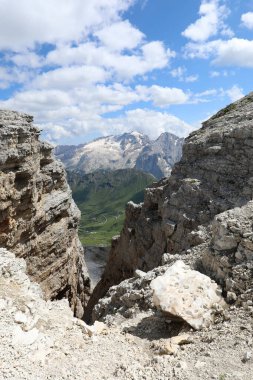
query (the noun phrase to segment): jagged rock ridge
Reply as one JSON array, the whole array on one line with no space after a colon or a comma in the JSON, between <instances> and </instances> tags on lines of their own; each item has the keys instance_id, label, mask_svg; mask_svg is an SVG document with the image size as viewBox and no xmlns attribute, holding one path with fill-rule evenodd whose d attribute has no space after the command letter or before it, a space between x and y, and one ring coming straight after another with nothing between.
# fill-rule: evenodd
<instances>
[{"instance_id":1,"label":"jagged rock ridge","mask_svg":"<svg viewBox=\"0 0 253 380\"><path fill-rule=\"evenodd\" d=\"M109 169L114 170L121 169L134 168L152 174L158 179L169 175L173 166L181 157L183 141L185 140L167 132L163 133L155 140L150 140L148 136L142 134L137 132L131 132L116 136L109 136L97 139L89 143L76 146L57 146L55 149L55 154L65 165L67 169L74 170L81 170L85 173L90 173L96 170L103 169Z\"/></svg>"},{"instance_id":2,"label":"jagged rock ridge","mask_svg":"<svg viewBox=\"0 0 253 380\"><path fill-rule=\"evenodd\" d=\"M252 224L247 210L252 208L253 162L253 92L218 113L205 123L201 129L193 133L186 139L181 160L174 168L170 177L157 183L153 187L146 190L144 204L136 205L130 202L127 206L125 224L120 236L113 240L108 263L102 279L95 289L85 314L89 315L94 305L110 286L118 283L123 279L133 276L134 270L138 268L147 271L159 265L164 252L175 253L188 252L192 247L204 244L201 250L201 269L220 282L226 292L235 293L235 297L248 291L246 299L251 297L252 279ZM217 243L216 230L223 234L222 239L226 242L220 247ZM238 211L227 211L239 207L239 213L245 216L246 211L249 216L238 218L237 225L234 216ZM221 224L223 219L228 220L227 224ZM231 230L230 225L235 225Z\"/></svg>"},{"instance_id":3,"label":"jagged rock ridge","mask_svg":"<svg viewBox=\"0 0 253 380\"><path fill-rule=\"evenodd\" d=\"M32 124L33 118L28 115L10 111L0 111L0 206L1 210L0 221L0 247L11 249L17 256L25 259L27 263L28 273L33 280L40 283L46 298L57 298L68 297L73 309L77 315L81 316L89 294L89 280L83 257L83 251L77 233L77 229L80 213L72 199L71 192L67 183L64 169L62 164L54 158L51 145L39 141L39 130Z\"/></svg>"}]
</instances>

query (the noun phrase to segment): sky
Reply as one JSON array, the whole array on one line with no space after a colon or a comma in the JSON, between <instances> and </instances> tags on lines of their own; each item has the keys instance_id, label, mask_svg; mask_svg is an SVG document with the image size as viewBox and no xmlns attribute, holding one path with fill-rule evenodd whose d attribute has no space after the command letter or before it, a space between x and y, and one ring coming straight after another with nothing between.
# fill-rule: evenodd
<instances>
[{"instance_id":1,"label":"sky","mask_svg":"<svg viewBox=\"0 0 253 380\"><path fill-rule=\"evenodd\" d=\"M220 109L253 90L253 0L0 0L0 108L15 110L33 115L35 123L42 131L43 138L54 144L80 144L101 136L136 131L146 134L153 139L167 131L183 137L201 126L202 122Z\"/></svg>"}]
</instances>

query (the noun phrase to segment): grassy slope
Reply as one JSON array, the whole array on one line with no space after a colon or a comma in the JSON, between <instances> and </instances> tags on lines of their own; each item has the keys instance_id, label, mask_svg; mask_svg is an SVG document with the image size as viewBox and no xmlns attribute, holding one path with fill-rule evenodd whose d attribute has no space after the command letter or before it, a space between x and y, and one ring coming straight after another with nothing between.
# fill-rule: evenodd
<instances>
[{"instance_id":1,"label":"grassy slope","mask_svg":"<svg viewBox=\"0 0 253 380\"><path fill-rule=\"evenodd\" d=\"M143 201L143 189L155 181L154 177L148 174L131 169L123 169L125 170L107 171L99 171L89 174L84 174L73 172L68 173L69 182L73 192L73 197L82 213L81 222L79 233L80 238L83 245L97 246L100 245L109 245L112 237L118 234L123 226L125 205L128 201L132 200L136 203Z\"/></svg>"}]
</instances>

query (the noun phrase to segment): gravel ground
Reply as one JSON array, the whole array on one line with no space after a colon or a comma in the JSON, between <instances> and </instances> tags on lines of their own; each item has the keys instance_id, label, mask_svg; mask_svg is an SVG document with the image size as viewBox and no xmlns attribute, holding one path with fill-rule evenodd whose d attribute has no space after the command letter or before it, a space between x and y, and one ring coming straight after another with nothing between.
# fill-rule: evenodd
<instances>
[{"instance_id":1,"label":"gravel ground","mask_svg":"<svg viewBox=\"0 0 253 380\"><path fill-rule=\"evenodd\" d=\"M4 250L0 256L0 379L19 380L63 380L67 379L76 380L118 379L127 380L163 380L168 379L183 380L208 379L227 380L253 380L253 337L252 312L251 308L230 309L224 315L217 319L216 324L203 331L194 331L184 324L169 323L159 314L151 310L140 312L128 319L120 315L115 315L115 323L108 327L102 324L97 327L89 328L81 321L73 317L66 301L47 302L42 299L39 287L31 283L24 273L25 262ZM173 354L169 355L164 348L172 336L185 334L189 335L187 344L176 347Z\"/></svg>"}]
</instances>

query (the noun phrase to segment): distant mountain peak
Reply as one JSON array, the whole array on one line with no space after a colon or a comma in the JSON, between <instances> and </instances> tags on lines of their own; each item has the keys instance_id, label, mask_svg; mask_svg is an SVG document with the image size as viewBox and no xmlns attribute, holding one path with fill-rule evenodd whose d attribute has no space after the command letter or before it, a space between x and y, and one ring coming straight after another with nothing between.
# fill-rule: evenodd
<instances>
[{"instance_id":1,"label":"distant mountain peak","mask_svg":"<svg viewBox=\"0 0 253 380\"><path fill-rule=\"evenodd\" d=\"M181 158L183 139L176 136L170 133L166 132L162 134L155 140L150 140L148 136L135 130L130 132L126 132L120 135L101 137L83 145L76 146L60 146L56 147L55 152L56 156L64 163L67 169L74 170L81 170L87 174L100 169L108 169L115 170L120 169L135 168L151 174L158 178L164 177L169 175L173 165Z\"/></svg>"}]
</instances>

